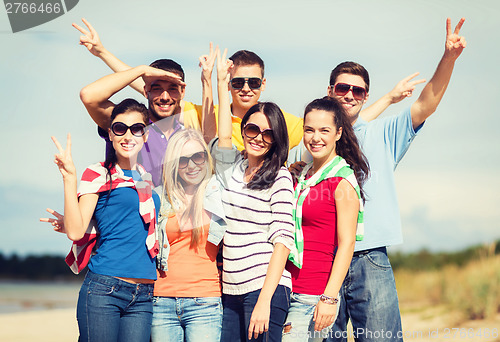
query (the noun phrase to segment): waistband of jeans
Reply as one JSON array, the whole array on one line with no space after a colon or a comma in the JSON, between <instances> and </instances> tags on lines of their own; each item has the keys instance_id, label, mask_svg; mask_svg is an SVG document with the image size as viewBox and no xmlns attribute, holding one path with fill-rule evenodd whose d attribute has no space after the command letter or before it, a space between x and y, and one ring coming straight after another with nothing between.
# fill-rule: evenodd
<instances>
[{"instance_id":1,"label":"waistband of jeans","mask_svg":"<svg viewBox=\"0 0 500 342\"><path fill-rule=\"evenodd\" d=\"M130 283L112 276L98 274L93 272L89 270L86 275L86 278L99 283L111 286L118 288L125 288L141 290L143 289L147 291L153 291L154 287L154 283L140 283L138 284Z\"/></svg>"},{"instance_id":2,"label":"waistband of jeans","mask_svg":"<svg viewBox=\"0 0 500 342\"><path fill-rule=\"evenodd\" d=\"M385 246L383 247L381 247L370 249L365 250L357 251L353 253L353 257L360 257L376 251L385 253L386 255L387 251L387 250Z\"/></svg>"}]
</instances>

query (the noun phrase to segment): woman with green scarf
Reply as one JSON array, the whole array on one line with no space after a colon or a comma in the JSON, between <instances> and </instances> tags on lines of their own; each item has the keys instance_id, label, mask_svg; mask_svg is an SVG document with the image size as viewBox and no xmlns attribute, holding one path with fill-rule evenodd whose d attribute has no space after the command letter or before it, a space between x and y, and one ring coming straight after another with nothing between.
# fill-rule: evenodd
<instances>
[{"instance_id":1,"label":"woman with green scarf","mask_svg":"<svg viewBox=\"0 0 500 342\"><path fill-rule=\"evenodd\" d=\"M322 341L332 326L338 313L338 293L343 282L352 258L356 239L363 239L363 206L364 196L361 186L368 174L368 164L358 145L353 129L341 104L334 99L322 98L313 101L306 107L304 117L304 145L313 157L313 161L305 166L298 176L295 192L296 207L293 214L295 222L295 247L290 253L287 269L292 273L292 286L291 303L283 334L283 341Z\"/></svg>"}]
</instances>

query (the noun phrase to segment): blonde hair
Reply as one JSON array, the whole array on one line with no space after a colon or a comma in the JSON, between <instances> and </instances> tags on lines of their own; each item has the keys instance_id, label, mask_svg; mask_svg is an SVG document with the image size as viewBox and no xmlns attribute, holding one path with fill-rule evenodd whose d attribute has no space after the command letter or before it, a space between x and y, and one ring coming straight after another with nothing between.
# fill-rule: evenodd
<instances>
[{"instance_id":1,"label":"blonde hair","mask_svg":"<svg viewBox=\"0 0 500 342\"><path fill-rule=\"evenodd\" d=\"M177 216L180 228L187 223L191 217L192 228L191 242L190 247L197 247L204 232L203 225L203 203L206 187L213 173L213 163L207 146L201 134L198 130L190 129L186 129L176 132L169 140L164 158L163 171L163 189L165 196L170 203ZM182 149L187 142L192 140L197 141L207 153L207 160L205 164L206 172L204 177L197 188L194 195L190 201L188 201L179 173L179 160Z\"/></svg>"}]
</instances>

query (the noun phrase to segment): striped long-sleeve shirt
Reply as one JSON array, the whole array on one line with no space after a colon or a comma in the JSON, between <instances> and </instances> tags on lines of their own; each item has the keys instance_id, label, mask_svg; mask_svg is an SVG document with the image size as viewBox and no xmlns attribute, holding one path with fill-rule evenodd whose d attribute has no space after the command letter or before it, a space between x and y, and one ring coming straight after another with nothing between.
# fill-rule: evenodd
<instances>
[{"instance_id":1,"label":"striped long-sleeve shirt","mask_svg":"<svg viewBox=\"0 0 500 342\"><path fill-rule=\"evenodd\" d=\"M244 180L244 172L248 165L248 161L239 159L240 152L220 149L215 151L216 167L218 175L222 180L223 188L222 199L227 222L227 228L223 242L223 273L222 280L223 293L235 295L248 293L262 288L264 283L270 259L276 243L281 243L290 249L293 244L293 222L292 217L293 185L290 174L286 168L281 168L274 183L268 190L254 190L248 189ZM289 272L285 270L278 284L291 287L291 277Z\"/></svg>"}]
</instances>

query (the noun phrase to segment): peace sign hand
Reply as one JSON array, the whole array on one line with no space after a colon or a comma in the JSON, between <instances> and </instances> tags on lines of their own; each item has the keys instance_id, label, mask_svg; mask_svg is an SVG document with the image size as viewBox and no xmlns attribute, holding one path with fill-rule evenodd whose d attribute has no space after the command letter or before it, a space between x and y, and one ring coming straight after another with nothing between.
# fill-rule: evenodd
<instances>
[{"instance_id":1,"label":"peace sign hand","mask_svg":"<svg viewBox=\"0 0 500 342\"><path fill-rule=\"evenodd\" d=\"M57 218L39 218L40 222L47 222L51 224L54 227L53 230L60 233L66 233L64 226L64 216L59 213L51 208L47 208L46 211L55 216Z\"/></svg>"},{"instance_id":2,"label":"peace sign hand","mask_svg":"<svg viewBox=\"0 0 500 342\"><path fill-rule=\"evenodd\" d=\"M91 25L88 21L82 18L82 22L88 27L88 31L75 23L71 25L83 34L80 38L80 45L84 45L88 50L91 53L95 56L99 57L102 52L103 52L104 48L100 40L99 36L97 32Z\"/></svg>"},{"instance_id":3,"label":"peace sign hand","mask_svg":"<svg viewBox=\"0 0 500 342\"><path fill-rule=\"evenodd\" d=\"M466 42L464 37L459 35L462 26L466 18L461 18L455 28L455 29L452 33L451 28L451 19L447 17L446 26L446 34L445 51L444 56L455 60L459 57L463 50L466 46Z\"/></svg>"},{"instance_id":4,"label":"peace sign hand","mask_svg":"<svg viewBox=\"0 0 500 342\"><path fill-rule=\"evenodd\" d=\"M415 89L416 85L426 82L426 79L414 80L412 79L419 75L419 71L413 74L406 77L400 81L398 83L391 91L389 95L391 99L391 103L397 103L406 98L412 96Z\"/></svg>"},{"instance_id":5,"label":"peace sign hand","mask_svg":"<svg viewBox=\"0 0 500 342\"><path fill-rule=\"evenodd\" d=\"M219 50L219 48L217 45L215 49L213 47L213 44L214 43L210 42L210 47L209 54L200 56L199 61L200 61L199 65L202 70L201 79L203 81L210 82L213 69L215 62L216 57Z\"/></svg>"},{"instance_id":6,"label":"peace sign hand","mask_svg":"<svg viewBox=\"0 0 500 342\"><path fill-rule=\"evenodd\" d=\"M217 58L217 74L218 82L222 83L226 83L229 84L230 77L230 73L229 72L233 66L233 61L229 59L226 59L227 53L227 49L226 47L221 57L220 50L216 50Z\"/></svg>"},{"instance_id":7,"label":"peace sign hand","mask_svg":"<svg viewBox=\"0 0 500 342\"><path fill-rule=\"evenodd\" d=\"M55 137L51 135L51 138L56 146L59 152L57 155L56 153L54 161L57 165L64 179L72 177L76 178L76 169L72 160L71 153L71 136L68 132L67 138L67 142L66 149L63 149L61 145Z\"/></svg>"}]
</instances>

